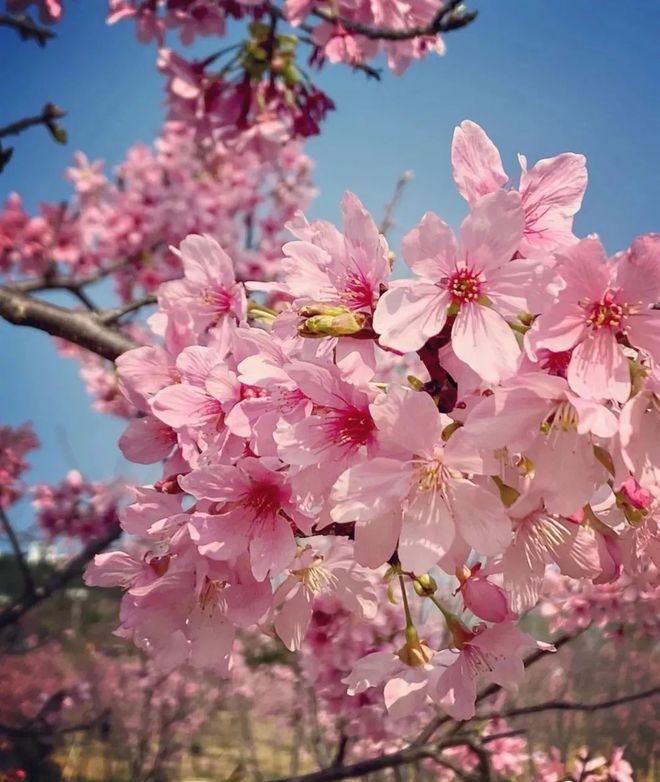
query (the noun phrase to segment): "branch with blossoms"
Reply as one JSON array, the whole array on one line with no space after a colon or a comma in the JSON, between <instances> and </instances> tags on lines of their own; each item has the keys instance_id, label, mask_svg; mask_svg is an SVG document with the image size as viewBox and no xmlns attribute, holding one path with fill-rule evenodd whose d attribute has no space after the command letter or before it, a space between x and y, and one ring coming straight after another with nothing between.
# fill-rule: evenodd
<instances>
[{"instance_id":1,"label":"branch with blossoms","mask_svg":"<svg viewBox=\"0 0 660 782\"><path fill-rule=\"evenodd\" d=\"M402 41L429 36L434 36L463 28L469 25L477 18L478 12L474 11L470 12L463 7L463 0L450 0L441 5L431 20L427 24L401 29L373 26L349 19L323 9L314 9L312 13L325 21L338 25L346 30L363 36L371 40Z\"/></svg>"}]
</instances>

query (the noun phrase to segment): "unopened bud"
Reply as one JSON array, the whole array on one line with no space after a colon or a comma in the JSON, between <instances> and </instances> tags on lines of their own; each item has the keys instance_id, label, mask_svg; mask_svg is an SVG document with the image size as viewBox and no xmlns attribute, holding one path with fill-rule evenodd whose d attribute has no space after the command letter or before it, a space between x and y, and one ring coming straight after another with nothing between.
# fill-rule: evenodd
<instances>
[{"instance_id":1,"label":"unopened bud","mask_svg":"<svg viewBox=\"0 0 660 782\"><path fill-rule=\"evenodd\" d=\"M430 661L433 655L432 650L423 642L418 639L413 640L407 640L405 644L397 653L400 660L405 664L411 667L421 667Z\"/></svg>"},{"instance_id":2,"label":"unopened bud","mask_svg":"<svg viewBox=\"0 0 660 782\"><path fill-rule=\"evenodd\" d=\"M351 336L361 332L367 323L367 315L360 313L354 313L347 310L337 314L320 314L307 317L298 327L297 331L302 337L314 338Z\"/></svg>"},{"instance_id":3,"label":"unopened bud","mask_svg":"<svg viewBox=\"0 0 660 782\"><path fill-rule=\"evenodd\" d=\"M428 597L434 594L437 589L437 582L427 573L414 578L413 583L414 590L419 597Z\"/></svg>"}]
</instances>

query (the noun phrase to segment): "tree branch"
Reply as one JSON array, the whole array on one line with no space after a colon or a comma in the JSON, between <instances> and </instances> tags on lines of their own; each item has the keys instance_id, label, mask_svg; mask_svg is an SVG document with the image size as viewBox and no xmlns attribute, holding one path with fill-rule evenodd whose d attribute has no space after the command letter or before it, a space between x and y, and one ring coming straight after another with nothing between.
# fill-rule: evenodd
<instances>
[{"instance_id":1,"label":"tree branch","mask_svg":"<svg viewBox=\"0 0 660 782\"><path fill-rule=\"evenodd\" d=\"M79 576L95 555L103 551L112 543L119 538L122 532L120 525L115 522L102 537L90 542L43 586L37 588L30 594L17 601L0 613L0 630L15 623L33 608L67 585L71 581Z\"/></svg>"},{"instance_id":2,"label":"tree branch","mask_svg":"<svg viewBox=\"0 0 660 782\"><path fill-rule=\"evenodd\" d=\"M4 508L0 504L0 524L5 531L9 539L10 544L13 551L24 582L24 595L30 595L34 594L35 588L31 573L28 567L23 553L18 540Z\"/></svg>"},{"instance_id":3,"label":"tree branch","mask_svg":"<svg viewBox=\"0 0 660 782\"><path fill-rule=\"evenodd\" d=\"M644 691L604 701L592 703L581 703L559 700L549 701L535 705L519 707L488 713L484 715L479 715L479 719L499 719L532 714L552 710L585 712L589 713L648 698L660 695L660 684Z\"/></svg>"},{"instance_id":4,"label":"tree branch","mask_svg":"<svg viewBox=\"0 0 660 782\"><path fill-rule=\"evenodd\" d=\"M60 275L53 273L47 273L40 277L5 283L5 288L22 293L33 293L51 290L66 290L76 295L82 288L96 283L119 271L129 265L133 259L129 258L117 262L106 267L87 277L80 278L72 275Z\"/></svg>"},{"instance_id":5,"label":"tree branch","mask_svg":"<svg viewBox=\"0 0 660 782\"><path fill-rule=\"evenodd\" d=\"M0 14L0 25L14 29L23 40L35 40L40 47L44 47L47 41L56 37L52 31L35 23L28 15L12 16L5 14Z\"/></svg>"},{"instance_id":6,"label":"tree branch","mask_svg":"<svg viewBox=\"0 0 660 782\"><path fill-rule=\"evenodd\" d=\"M279 778L273 782L333 782L354 777L361 777L388 768L395 768L424 759L435 759L443 749L461 746L471 742L471 739L464 737L452 737L452 738L434 745L415 746L411 745L399 751L371 758L348 765L333 766L319 771L297 776Z\"/></svg>"},{"instance_id":7,"label":"tree branch","mask_svg":"<svg viewBox=\"0 0 660 782\"><path fill-rule=\"evenodd\" d=\"M32 327L69 341L112 361L124 352L138 346L134 341L115 330L103 324L95 313L76 312L47 302L40 301L6 287L0 287L0 317L16 325Z\"/></svg>"},{"instance_id":8,"label":"tree branch","mask_svg":"<svg viewBox=\"0 0 660 782\"><path fill-rule=\"evenodd\" d=\"M450 0L444 3L428 24L407 28L392 28L376 27L341 17L331 12L321 9L314 9L311 13L327 22L339 25L343 29L363 36L372 40L389 40L396 41L407 40L427 36L434 36L462 28L472 23L477 16L477 12L461 12L457 9L462 5L462 0Z\"/></svg>"},{"instance_id":9,"label":"tree branch","mask_svg":"<svg viewBox=\"0 0 660 782\"><path fill-rule=\"evenodd\" d=\"M157 302L157 296L154 294L147 294L141 298L133 301L123 306L98 312L98 320L105 325L111 325L124 316L137 311L143 307L152 305Z\"/></svg>"},{"instance_id":10,"label":"tree branch","mask_svg":"<svg viewBox=\"0 0 660 782\"><path fill-rule=\"evenodd\" d=\"M40 125L44 125L48 130L56 142L61 143L66 143L66 134L64 130L56 121L66 115L64 111L52 103L47 103L43 108L40 114L28 117L14 122L0 128L0 138L19 134L32 127Z\"/></svg>"}]
</instances>

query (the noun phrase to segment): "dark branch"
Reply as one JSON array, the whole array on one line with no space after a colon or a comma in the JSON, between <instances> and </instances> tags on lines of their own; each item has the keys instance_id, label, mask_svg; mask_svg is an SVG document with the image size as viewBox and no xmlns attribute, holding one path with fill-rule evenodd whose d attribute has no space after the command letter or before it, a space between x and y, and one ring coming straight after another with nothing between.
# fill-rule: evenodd
<instances>
[{"instance_id":1,"label":"dark branch","mask_svg":"<svg viewBox=\"0 0 660 782\"><path fill-rule=\"evenodd\" d=\"M69 341L112 361L124 352L138 346L134 341L115 330L103 324L94 313L78 312L37 300L11 289L0 287L0 317L16 325L32 327Z\"/></svg>"},{"instance_id":2,"label":"dark branch","mask_svg":"<svg viewBox=\"0 0 660 782\"><path fill-rule=\"evenodd\" d=\"M644 691L604 701L593 703L581 703L558 700L546 702L529 706L518 707L489 713L484 715L479 715L479 719L493 719L506 718L543 712L553 710L565 711L592 712L615 707L624 704L660 695L660 684Z\"/></svg>"},{"instance_id":3,"label":"dark branch","mask_svg":"<svg viewBox=\"0 0 660 782\"><path fill-rule=\"evenodd\" d=\"M117 522L102 537L90 542L44 585L36 588L32 593L25 596L0 613L0 630L14 624L33 608L67 585L71 581L80 576L86 566L93 558L97 554L103 551L120 537L122 530Z\"/></svg>"},{"instance_id":4,"label":"dark branch","mask_svg":"<svg viewBox=\"0 0 660 782\"><path fill-rule=\"evenodd\" d=\"M274 782L331 782L356 777L361 777L388 768L395 768L413 763L423 759L436 759L443 749L460 746L471 743L471 739L464 737L452 737L452 738L434 745L416 746L410 746L400 751L371 758L348 765L333 766L319 771L297 776L279 778Z\"/></svg>"},{"instance_id":5,"label":"dark branch","mask_svg":"<svg viewBox=\"0 0 660 782\"><path fill-rule=\"evenodd\" d=\"M6 513L3 507L0 504L0 524L9 538L9 541L23 579L24 585L24 594L29 595L33 594L35 590L34 582L17 537Z\"/></svg>"},{"instance_id":6,"label":"dark branch","mask_svg":"<svg viewBox=\"0 0 660 782\"><path fill-rule=\"evenodd\" d=\"M32 293L50 290L66 290L76 295L82 288L92 285L125 268L130 264L132 259L129 258L110 265L86 277L78 277L70 275L60 275L53 273L47 273L41 277L33 278L8 283L4 286L10 290L22 293Z\"/></svg>"},{"instance_id":7,"label":"dark branch","mask_svg":"<svg viewBox=\"0 0 660 782\"><path fill-rule=\"evenodd\" d=\"M44 125L48 130L56 142L61 143L66 143L66 133L56 120L65 116L65 112L55 105L51 103L47 103L39 114L22 119L0 128L0 138L19 134L32 127L40 125Z\"/></svg>"},{"instance_id":8,"label":"dark branch","mask_svg":"<svg viewBox=\"0 0 660 782\"><path fill-rule=\"evenodd\" d=\"M462 5L462 0L450 0L441 6L431 21L425 25L399 29L393 28L376 27L341 17L322 9L314 9L311 13L327 22L336 24L346 30L373 40L407 40L427 36L434 36L462 28L472 23L477 16L477 12L461 12L457 9Z\"/></svg>"},{"instance_id":9,"label":"dark branch","mask_svg":"<svg viewBox=\"0 0 660 782\"><path fill-rule=\"evenodd\" d=\"M23 40L35 40L39 46L44 47L47 41L56 37L52 31L44 27L37 24L27 15L15 16L11 16L4 14L0 14L0 25L14 29Z\"/></svg>"},{"instance_id":10,"label":"dark branch","mask_svg":"<svg viewBox=\"0 0 660 782\"><path fill-rule=\"evenodd\" d=\"M154 305L157 301L156 294L148 294L143 297L133 301L123 306L102 311L98 315L99 321L105 325L109 325L113 324L121 318L128 314L135 312L146 306Z\"/></svg>"}]
</instances>

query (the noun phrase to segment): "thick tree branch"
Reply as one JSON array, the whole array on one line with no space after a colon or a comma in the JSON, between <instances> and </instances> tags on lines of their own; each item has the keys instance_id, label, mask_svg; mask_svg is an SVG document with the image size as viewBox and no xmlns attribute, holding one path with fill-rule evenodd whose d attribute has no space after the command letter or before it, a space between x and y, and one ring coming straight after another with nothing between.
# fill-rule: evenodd
<instances>
[{"instance_id":1,"label":"thick tree branch","mask_svg":"<svg viewBox=\"0 0 660 782\"><path fill-rule=\"evenodd\" d=\"M35 590L33 579L16 535L9 519L4 509L0 505L0 524L6 533L8 538L24 583L24 594L29 595L33 594Z\"/></svg>"},{"instance_id":2,"label":"thick tree branch","mask_svg":"<svg viewBox=\"0 0 660 782\"><path fill-rule=\"evenodd\" d=\"M122 532L120 525L115 522L103 536L87 544L77 555L70 559L62 569L55 573L45 585L36 588L32 593L25 596L0 613L0 630L14 624L33 608L67 585L71 581L79 576L95 555L103 551L112 543L119 538Z\"/></svg>"},{"instance_id":3,"label":"thick tree branch","mask_svg":"<svg viewBox=\"0 0 660 782\"><path fill-rule=\"evenodd\" d=\"M73 311L50 303L37 300L11 289L0 287L0 317L16 325L32 327L69 341L112 361L124 352L138 346L134 341L115 330L103 324L96 314Z\"/></svg>"},{"instance_id":4,"label":"thick tree branch","mask_svg":"<svg viewBox=\"0 0 660 782\"><path fill-rule=\"evenodd\" d=\"M477 12L459 11L463 0L448 0L437 12L433 18L428 24L407 28L392 28L376 27L352 20L339 17L332 12L321 9L313 9L312 14L328 22L337 24L347 31L352 32L373 40L407 40L427 36L434 36L468 26L477 16Z\"/></svg>"},{"instance_id":5,"label":"thick tree branch","mask_svg":"<svg viewBox=\"0 0 660 782\"><path fill-rule=\"evenodd\" d=\"M608 700L592 703L582 703L559 700L549 701L543 703L497 711L483 715L479 715L479 719L492 719L507 718L544 712L552 710L586 712L588 713L606 709L660 695L660 684L647 690Z\"/></svg>"},{"instance_id":6,"label":"thick tree branch","mask_svg":"<svg viewBox=\"0 0 660 782\"><path fill-rule=\"evenodd\" d=\"M35 40L39 46L44 47L47 41L56 37L52 31L35 23L28 15L12 16L5 14L0 14L0 25L14 29L23 40Z\"/></svg>"}]
</instances>

